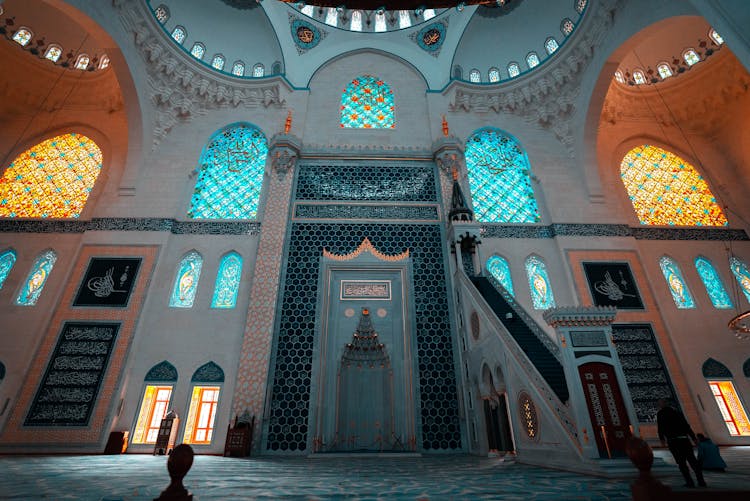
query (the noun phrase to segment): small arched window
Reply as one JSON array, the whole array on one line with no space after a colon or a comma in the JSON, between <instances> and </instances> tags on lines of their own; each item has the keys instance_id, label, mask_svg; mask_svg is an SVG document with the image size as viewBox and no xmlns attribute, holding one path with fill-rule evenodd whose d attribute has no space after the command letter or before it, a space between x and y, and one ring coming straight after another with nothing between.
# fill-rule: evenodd
<instances>
[{"instance_id":1,"label":"small arched window","mask_svg":"<svg viewBox=\"0 0 750 501\"><path fill-rule=\"evenodd\" d=\"M208 362L196 370L191 379L191 383L197 383L192 388L192 394L184 431L183 442L195 444L211 444L221 386L225 379L223 369L213 362Z\"/></svg>"},{"instance_id":2,"label":"small arched window","mask_svg":"<svg viewBox=\"0 0 750 501\"><path fill-rule=\"evenodd\" d=\"M343 94L340 107L341 113L340 127L345 128L395 128L394 99L393 93L386 82L374 76L368 75L363 75L356 78L348 85Z\"/></svg>"},{"instance_id":3,"label":"small arched window","mask_svg":"<svg viewBox=\"0 0 750 501\"><path fill-rule=\"evenodd\" d=\"M222 258L217 274L211 308L230 309L235 307L241 279L243 263L241 256L235 252L231 252Z\"/></svg>"},{"instance_id":4,"label":"small arched window","mask_svg":"<svg viewBox=\"0 0 750 501\"><path fill-rule=\"evenodd\" d=\"M616 70L618 71L615 71L614 76L616 81L621 84L625 84L625 80L621 71L620 70Z\"/></svg>"},{"instance_id":5,"label":"small arched window","mask_svg":"<svg viewBox=\"0 0 750 501\"><path fill-rule=\"evenodd\" d=\"M101 58L98 69L99 68L101 70L105 69L110 66L110 61L109 56L105 55Z\"/></svg>"},{"instance_id":6,"label":"small arched window","mask_svg":"<svg viewBox=\"0 0 750 501\"><path fill-rule=\"evenodd\" d=\"M33 36L33 34L28 28L22 27L14 33L12 39L16 42L22 46L26 46L29 42Z\"/></svg>"},{"instance_id":7,"label":"small arched window","mask_svg":"<svg viewBox=\"0 0 750 501\"><path fill-rule=\"evenodd\" d=\"M408 10L400 10L399 13L399 26L402 30L403 29L410 27L412 24L410 13Z\"/></svg>"},{"instance_id":8,"label":"small arched window","mask_svg":"<svg viewBox=\"0 0 750 501\"><path fill-rule=\"evenodd\" d=\"M730 268L733 274L748 302L750 302L750 270L744 262L734 256L730 256Z\"/></svg>"},{"instance_id":9,"label":"small arched window","mask_svg":"<svg viewBox=\"0 0 750 501\"><path fill-rule=\"evenodd\" d=\"M529 283L531 296L534 308L538 310L544 310L555 307L555 302L545 263L539 258L535 256L531 256L525 261L525 266Z\"/></svg>"},{"instance_id":10,"label":"small arched window","mask_svg":"<svg viewBox=\"0 0 750 501\"><path fill-rule=\"evenodd\" d=\"M491 256L487 261L487 269L490 273L506 290L511 296L514 296L514 292L512 280L508 263L505 258L498 256Z\"/></svg>"},{"instance_id":11,"label":"small arched window","mask_svg":"<svg viewBox=\"0 0 750 501\"><path fill-rule=\"evenodd\" d=\"M78 56L78 57L75 64L75 68L79 70L87 70L89 66L90 61L90 57L86 54L82 54Z\"/></svg>"},{"instance_id":12,"label":"small arched window","mask_svg":"<svg viewBox=\"0 0 750 501\"><path fill-rule=\"evenodd\" d=\"M717 271L711 262L704 257L699 257L695 259L696 269L705 287L707 293L714 307L718 309L723 309L732 308L732 302Z\"/></svg>"},{"instance_id":13,"label":"small arched window","mask_svg":"<svg viewBox=\"0 0 750 501\"><path fill-rule=\"evenodd\" d=\"M177 378L177 370L172 364L166 361L162 361L149 370L144 380L147 384L145 389L131 443L142 444L155 444L161 422L168 412L172 391Z\"/></svg>"},{"instance_id":14,"label":"small arched window","mask_svg":"<svg viewBox=\"0 0 750 501\"><path fill-rule=\"evenodd\" d=\"M376 11L375 16L375 21L374 32L384 32L387 30L386 15L384 11Z\"/></svg>"},{"instance_id":15,"label":"small arched window","mask_svg":"<svg viewBox=\"0 0 750 501\"><path fill-rule=\"evenodd\" d=\"M549 37L545 42L545 49L547 53L551 55L552 54L559 48L559 45L557 41L554 37Z\"/></svg>"},{"instance_id":16,"label":"small arched window","mask_svg":"<svg viewBox=\"0 0 750 501\"><path fill-rule=\"evenodd\" d=\"M184 27L180 26L176 26L172 32L171 37L179 44L183 44L184 40L186 39L187 33Z\"/></svg>"},{"instance_id":17,"label":"small arched window","mask_svg":"<svg viewBox=\"0 0 750 501\"><path fill-rule=\"evenodd\" d=\"M314 6L312 5L306 5L301 8L300 12L308 16L313 16L314 14Z\"/></svg>"},{"instance_id":18,"label":"small arched window","mask_svg":"<svg viewBox=\"0 0 750 501\"><path fill-rule=\"evenodd\" d=\"M200 254L196 251L192 251L184 256L179 265L175 278L171 298L169 303L170 307L185 308L191 308L193 305L198 285L202 267L203 260Z\"/></svg>"},{"instance_id":19,"label":"small arched window","mask_svg":"<svg viewBox=\"0 0 750 501\"><path fill-rule=\"evenodd\" d=\"M498 69L493 67L489 70L488 74L488 78L489 82L494 83L499 82L500 78L500 73Z\"/></svg>"},{"instance_id":20,"label":"small arched window","mask_svg":"<svg viewBox=\"0 0 750 501\"><path fill-rule=\"evenodd\" d=\"M514 78L520 75L520 67L518 63L513 62L508 65L507 70L510 78Z\"/></svg>"},{"instance_id":21,"label":"small arched window","mask_svg":"<svg viewBox=\"0 0 750 501\"><path fill-rule=\"evenodd\" d=\"M642 85L647 83L644 72L641 70L635 70L633 73L633 78L634 82L638 85Z\"/></svg>"},{"instance_id":22,"label":"small arched window","mask_svg":"<svg viewBox=\"0 0 750 501\"><path fill-rule=\"evenodd\" d=\"M530 69L535 67L539 65L540 61L538 56L535 52L531 52L527 55L526 59L526 63Z\"/></svg>"},{"instance_id":23,"label":"small arched window","mask_svg":"<svg viewBox=\"0 0 750 501\"><path fill-rule=\"evenodd\" d=\"M358 10L354 10L351 15L351 19L350 30L353 31L362 31L362 13Z\"/></svg>"},{"instance_id":24,"label":"small arched window","mask_svg":"<svg viewBox=\"0 0 750 501\"><path fill-rule=\"evenodd\" d=\"M253 66L253 77L257 78L264 77L265 75L265 68L263 64L259 63L258 63Z\"/></svg>"},{"instance_id":25,"label":"small arched window","mask_svg":"<svg viewBox=\"0 0 750 501\"><path fill-rule=\"evenodd\" d=\"M338 23L338 10L334 7L328 7L326 14L325 23L331 26L336 27Z\"/></svg>"},{"instance_id":26,"label":"small arched window","mask_svg":"<svg viewBox=\"0 0 750 501\"><path fill-rule=\"evenodd\" d=\"M195 58L202 60L205 54L206 50L205 46L201 42L197 42L193 44L193 45L190 52Z\"/></svg>"},{"instance_id":27,"label":"small arched window","mask_svg":"<svg viewBox=\"0 0 750 501\"><path fill-rule=\"evenodd\" d=\"M232 69L232 74L240 77L244 76L245 68L245 64L241 61L237 61L233 64Z\"/></svg>"},{"instance_id":28,"label":"small arched window","mask_svg":"<svg viewBox=\"0 0 750 501\"><path fill-rule=\"evenodd\" d=\"M49 250L41 254L35 261L15 301L16 305L28 306L32 306L36 304L57 259L56 252Z\"/></svg>"},{"instance_id":29,"label":"small arched window","mask_svg":"<svg viewBox=\"0 0 750 501\"><path fill-rule=\"evenodd\" d=\"M170 16L169 10L165 5L160 5L154 10L154 14L158 21L162 24L166 23Z\"/></svg>"},{"instance_id":30,"label":"small arched window","mask_svg":"<svg viewBox=\"0 0 750 501\"><path fill-rule=\"evenodd\" d=\"M56 62L58 61L62 53L62 48L58 45L54 44L50 44L47 48L44 55L45 58L51 61Z\"/></svg>"},{"instance_id":31,"label":"small arched window","mask_svg":"<svg viewBox=\"0 0 750 501\"><path fill-rule=\"evenodd\" d=\"M575 10L580 14L582 14L585 9L587 5L587 0L575 0Z\"/></svg>"},{"instance_id":32,"label":"small arched window","mask_svg":"<svg viewBox=\"0 0 750 501\"><path fill-rule=\"evenodd\" d=\"M686 63L690 66L700 62L700 58L695 50L691 48L686 50L683 54L683 58Z\"/></svg>"},{"instance_id":33,"label":"small arched window","mask_svg":"<svg viewBox=\"0 0 750 501\"><path fill-rule=\"evenodd\" d=\"M665 63L659 63L661 64L657 65L657 70L661 78L664 79L668 78L674 75L669 64Z\"/></svg>"},{"instance_id":34,"label":"small arched window","mask_svg":"<svg viewBox=\"0 0 750 501\"><path fill-rule=\"evenodd\" d=\"M472 69L469 74L469 78L470 82L475 83L480 83L481 81L481 74L478 69Z\"/></svg>"},{"instance_id":35,"label":"small arched window","mask_svg":"<svg viewBox=\"0 0 750 501\"><path fill-rule=\"evenodd\" d=\"M275 61L272 65L271 73L274 75L280 75L282 72L282 66L280 61Z\"/></svg>"},{"instance_id":36,"label":"small arched window","mask_svg":"<svg viewBox=\"0 0 750 501\"><path fill-rule=\"evenodd\" d=\"M224 56L220 54L216 54L213 58L211 64L212 67L220 71L224 69L225 64L225 60Z\"/></svg>"},{"instance_id":37,"label":"small arched window","mask_svg":"<svg viewBox=\"0 0 750 501\"><path fill-rule=\"evenodd\" d=\"M14 265L16 261L16 254L14 250L8 249L0 254L0 288L1 290Z\"/></svg>"},{"instance_id":38,"label":"small arched window","mask_svg":"<svg viewBox=\"0 0 750 501\"><path fill-rule=\"evenodd\" d=\"M426 21L435 17L436 13L435 9L425 9L423 13L423 19Z\"/></svg>"},{"instance_id":39,"label":"small arched window","mask_svg":"<svg viewBox=\"0 0 750 501\"><path fill-rule=\"evenodd\" d=\"M463 70L461 66L456 64L453 68L453 79L463 79Z\"/></svg>"},{"instance_id":40,"label":"small arched window","mask_svg":"<svg viewBox=\"0 0 750 501\"><path fill-rule=\"evenodd\" d=\"M678 265L674 260L664 255L659 261L659 264L667 285L670 291L676 306L680 309L690 309L695 308L695 304L691 294Z\"/></svg>"},{"instance_id":41,"label":"small arched window","mask_svg":"<svg viewBox=\"0 0 750 501\"><path fill-rule=\"evenodd\" d=\"M715 30L712 27L709 31L709 36L713 42L717 45L723 45L724 41L723 37Z\"/></svg>"},{"instance_id":42,"label":"small arched window","mask_svg":"<svg viewBox=\"0 0 750 501\"><path fill-rule=\"evenodd\" d=\"M563 34L567 37L568 36L573 32L575 25L572 20L568 19L570 18L565 18L561 23L560 29Z\"/></svg>"}]
</instances>

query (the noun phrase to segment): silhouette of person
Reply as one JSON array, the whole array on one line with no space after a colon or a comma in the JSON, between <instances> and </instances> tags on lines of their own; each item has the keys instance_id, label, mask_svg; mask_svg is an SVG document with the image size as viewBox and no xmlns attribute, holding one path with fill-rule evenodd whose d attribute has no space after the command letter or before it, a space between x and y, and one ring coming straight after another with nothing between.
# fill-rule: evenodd
<instances>
[{"instance_id":1,"label":"silhouette of person","mask_svg":"<svg viewBox=\"0 0 750 501\"><path fill-rule=\"evenodd\" d=\"M703 470L717 471L724 472L727 465L721 456L717 445L709 438L700 433L697 434L698 442L697 446L698 450L697 458Z\"/></svg>"},{"instance_id":2,"label":"silhouette of person","mask_svg":"<svg viewBox=\"0 0 750 501\"><path fill-rule=\"evenodd\" d=\"M701 467L693 452L693 445L691 441L698 443L696 436L682 413L670 406L665 399L660 399L657 416L658 434L663 446L667 445L677 464L685 480L685 487L696 487L690 474L687 464L688 462L696 474L698 485L702 487L706 486Z\"/></svg>"}]
</instances>

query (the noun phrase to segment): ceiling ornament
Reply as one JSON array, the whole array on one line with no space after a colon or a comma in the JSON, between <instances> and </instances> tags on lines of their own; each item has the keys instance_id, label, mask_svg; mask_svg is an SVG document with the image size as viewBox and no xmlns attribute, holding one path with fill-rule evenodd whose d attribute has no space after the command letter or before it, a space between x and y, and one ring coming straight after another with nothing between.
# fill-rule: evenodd
<instances>
[{"instance_id":1,"label":"ceiling ornament","mask_svg":"<svg viewBox=\"0 0 750 501\"><path fill-rule=\"evenodd\" d=\"M289 13L289 19L291 35L296 47L298 54L302 55L309 50L316 47L323 38L327 37L327 31L320 29L307 21L299 18Z\"/></svg>"},{"instance_id":2,"label":"ceiling ornament","mask_svg":"<svg viewBox=\"0 0 750 501\"><path fill-rule=\"evenodd\" d=\"M286 101L282 98L280 87L277 83L262 83L236 79L228 80L186 57L181 48L172 43L167 34L158 26L146 3L139 0L113 0L113 4L120 12L120 20L126 30L133 33L135 45L146 63L151 96L156 112L156 121L153 133L153 147L155 148L177 124L190 121L196 116L203 115L212 109L229 108L285 107Z\"/></svg>"},{"instance_id":3,"label":"ceiling ornament","mask_svg":"<svg viewBox=\"0 0 750 501\"><path fill-rule=\"evenodd\" d=\"M412 32L408 37L416 43L424 50L434 57L438 57L447 33L448 21L448 17L437 22L428 25L424 27L417 32Z\"/></svg>"},{"instance_id":4,"label":"ceiling ornament","mask_svg":"<svg viewBox=\"0 0 750 501\"><path fill-rule=\"evenodd\" d=\"M308 0L301 2L297 0L281 0L287 3L299 3L321 7L333 7L349 9L380 10L412 10L432 8L449 8L454 7L460 10L470 5L484 5L491 9L512 9L515 4L520 3L521 0L466 0L462 1L450 0L332 0ZM227 4L246 4L257 0L222 0Z\"/></svg>"}]
</instances>

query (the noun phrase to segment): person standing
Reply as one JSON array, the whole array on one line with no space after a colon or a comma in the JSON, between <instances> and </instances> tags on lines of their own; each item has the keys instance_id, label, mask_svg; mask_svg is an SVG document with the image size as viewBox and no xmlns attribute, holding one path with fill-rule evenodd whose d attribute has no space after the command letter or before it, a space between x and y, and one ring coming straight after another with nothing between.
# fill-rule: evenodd
<instances>
[{"instance_id":1,"label":"person standing","mask_svg":"<svg viewBox=\"0 0 750 501\"><path fill-rule=\"evenodd\" d=\"M657 416L658 434L663 446L667 445L675 460L685 480L685 487L696 487L687 465L688 462L695 473L698 485L702 487L706 486L701 467L693 452L693 442L697 443L696 436L682 413L670 406L665 399L660 399Z\"/></svg>"}]
</instances>

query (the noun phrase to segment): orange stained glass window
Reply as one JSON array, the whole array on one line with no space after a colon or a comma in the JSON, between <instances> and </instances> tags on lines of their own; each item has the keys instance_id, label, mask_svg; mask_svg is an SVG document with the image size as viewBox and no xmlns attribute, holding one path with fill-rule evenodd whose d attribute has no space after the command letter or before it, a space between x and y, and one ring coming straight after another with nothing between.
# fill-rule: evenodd
<instances>
[{"instance_id":1,"label":"orange stained glass window","mask_svg":"<svg viewBox=\"0 0 750 501\"><path fill-rule=\"evenodd\" d=\"M655 146L643 145L632 149L624 157L620 165L621 177L635 211L641 223L645 225L721 226L727 226L727 220L706 182L693 166L677 155Z\"/></svg>"},{"instance_id":2,"label":"orange stained glass window","mask_svg":"<svg viewBox=\"0 0 750 501\"><path fill-rule=\"evenodd\" d=\"M41 142L15 158L5 171L0 179L0 217L21 218L75 218L79 217L102 168L102 153L98 146L89 138L79 134L71 133L58 136Z\"/></svg>"},{"instance_id":3,"label":"orange stained glass window","mask_svg":"<svg viewBox=\"0 0 750 501\"><path fill-rule=\"evenodd\" d=\"M750 436L750 422L743 406L737 394L731 381L708 381L709 385L729 432L731 436Z\"/></svg>"},{"instance_id":4,"label":"orange stained glass window","mask_svg":"<svg viewBox=\"0 0 750 501\"><path fill-rule=\"evenodd\" d=\"M212 439L213 432L220 389L219 387L195 386L193 389L186 427L185 426L184 443L201 444L209 444Z\"/></svg>"},{"instance_id":5,"label":"orange stained glass window","mask_svg":"<svg viewBox=\"0 0 750 501\"><path fill-rule=\"evenodd\" d=\"M167 415L172 390L172 386L165 386L147 385L141 405L135 430L132 441L135 444L155 444L162 419Z\"/></svg>"}]
</instances>

